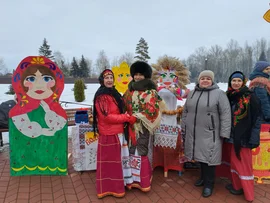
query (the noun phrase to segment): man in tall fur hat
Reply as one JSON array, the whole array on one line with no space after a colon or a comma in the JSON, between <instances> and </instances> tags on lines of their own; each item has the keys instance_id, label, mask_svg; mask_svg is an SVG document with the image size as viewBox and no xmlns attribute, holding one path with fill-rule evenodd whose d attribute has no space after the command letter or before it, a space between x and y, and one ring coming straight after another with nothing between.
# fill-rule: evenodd
<instances>
[{"instance_id":1,"label":"man in tall fur hat","mask_svg":"<svg viewBox=\"0 0 270 203\"><path fill-rule=\"evenodd\" d=\"M152 161L153 139L153 134L156 128L160 125L161 115L160 111L164 109L165 105L161 98L159 97L157 92L155 83L151 80L152 72L152 68L145 62L141 61L137 61L131 65L130 73L133 79L129 84L128 89L123 96L127 113L134 116L137 118L137 122L134 124L129 126L129 138L130 154L133 179L134 182L128 186L130 188L135 187L145 192L149 191L151 187L152 171Z\"/></svg>"}]
</instances>

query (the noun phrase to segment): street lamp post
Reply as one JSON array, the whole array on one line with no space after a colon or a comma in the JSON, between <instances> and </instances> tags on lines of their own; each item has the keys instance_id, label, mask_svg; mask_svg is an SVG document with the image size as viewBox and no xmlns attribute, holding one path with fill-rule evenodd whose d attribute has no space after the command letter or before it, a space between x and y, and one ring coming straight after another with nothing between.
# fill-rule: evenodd
<instances>
[{"instance_id":1,"label":"street lamp post","mask_svg":"<svg viewBox=\"0 0 270 203\"><path fill-rule=\"evenodd\" d=\"M205 58L205 65L204 69L207 70L207 64L208 60L209 59Z\"/></svg>"}]
</instances>

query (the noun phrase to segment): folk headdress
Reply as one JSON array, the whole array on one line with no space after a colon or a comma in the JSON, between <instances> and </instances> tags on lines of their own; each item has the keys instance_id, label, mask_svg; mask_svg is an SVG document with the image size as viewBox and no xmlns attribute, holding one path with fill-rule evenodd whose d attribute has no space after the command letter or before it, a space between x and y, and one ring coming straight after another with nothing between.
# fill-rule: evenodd
<instances>
[{"instance_id":1,"label":"folk headdress","mask_svg":"<svg viewBox=\"0 0 270 203\"><path fill-rule=\"evenodd\" d=\"M65 118L66 118L66 113L61 107L59 103L59 98L64 88L64 77L61 70L56 66L56 64L49 59L43 56L28 56L21 61L13 74L12 81L12 85L16 94L17 101L17 105L10 111L9 116L11 117L22 114L30 112L35 109L39 107L41 100L45 101L49 105L51 110ZM35 91L38 96L34 97L29 92L33 84L37 72L39 72L41 78L49 84L51 79L54 83L50 86L45 87L50 90L45 95L46 90L42 89ZM29 86L24 85L28 82Z\"/></svg>"},{"instance_id":2,"label":"folk headdress","mask_svg":"<svg viewBox=\"0 0 270 203\"><path fill-rule=\"evenodd\" d=\"M156 64L151 64L154 69L152 77L152 80L158 84L158 86L174 86L179 87L182 89L186 89L185 85L189 83L189 71L179 59L174 57L170 57L165 55L165 56L159 58Z\"/></svg>"},{"instance_id":3,"label":"folk headdress","mask_svg":"<svg viewBox=\"0 0 270 203\"><path fill-rule=\"evenodd\" d=\"M108 75L112 75L114 78L114 75L112 71L113 70L107 69L105 69L100 75L98 79L100 84L103 86L104 86L104 78Z\"/></svg>"}]
</instances>

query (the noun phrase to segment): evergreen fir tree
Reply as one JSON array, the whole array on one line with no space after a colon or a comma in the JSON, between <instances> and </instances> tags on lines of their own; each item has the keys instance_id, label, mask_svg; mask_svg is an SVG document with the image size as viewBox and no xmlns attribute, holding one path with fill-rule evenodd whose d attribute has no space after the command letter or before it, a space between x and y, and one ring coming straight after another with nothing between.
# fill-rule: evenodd
<instances>
[{"instance_id":1,"label":"evergreen fir tree","mask_svg":"<svg viewBox=\"0 0 270 203\"><path fill-rule=\"evenodd\" d=\"M148 54L148 43L143 39L145 38L141 38L139 41L139 42L136 47L136 56L134 58L138 60L148 62L148 58L149 60L150 58Z\"/></svg>"},{"instance_id":2,"label":"evergreen fir tree","mask_svg":"<svg viewBox=\"0 0 270 203\"><path fill-rule=\"evenodd\" d=\"M50 49L50 45L48 45L48 43L46 39L47 38L44 38L42 46L40 46L39 50L39 54L40 56L44 56L52 60L54 60L54 56L52 55L52 51Z\"/></svg>"},{"instance_id":3,"label":"evergreen fir tree","mask_svg":"<svg viewBox=\"0 0 270 203\"><path fill-rule=\"evenodd\" d=\"M13 95L15 94L15 92L13 88L12 84L9 85L9 90L4 94L8 94Z\"/></svg>"},{"instance_id":4,"label":"evergreen fir tree","mask_svg":"<svg viewBox=\"0 0 270 203\"><path fill-rule=\"evenodd\" d=\"M80 77L85 78L89 77L89 68L87 63L83 55L82 56L79 67L80 71Z\"/></svg>"},{"instance_id":5,"label":"evergreen fir tree","mask_svg":"<svg viewBox=\"0 0 270 203\"><path fill-rule=\"evenodd\" d=\"M259 61L267 61L266 55L264 51L262 51L259 58Z\"/></svg>"},{"instance_id":6,"label":"evergreen fir tree","mask_svg":"<svg viewBox=\"0 0 270 203\"><path fill-rule=\"evenodd\" d=\"M74 93L75 101L77 102L81 102L85 100L85 94L84 90L85 88L84 81L81 79L77 79L76 81L75 79L74 88Z\"/></svg>"},{"instance_id":7,"label":"evergreen fir tree","mask_svg":"<svg viewBox=\"0 0 270 203\"><path fill-rule=\"evenodd\" d=\"M75 78L80 77L80 70L78 69L80 69L78 64L74 56L71 64L71 66L70 75Z\"/></svg>"},{"instance_id":8,"label":"evergreen fir tree","mask_svg":"<svg viewBox=\"0 0 270 203\"><path fill-rule=\"evenodd\" d=\"M68 67L65 63L64 60L61 60L60 63L60 65L58 65L59 67L62 71L65 77L71 76L70 75L70 71Z\"/></svg>"}]
</instances>

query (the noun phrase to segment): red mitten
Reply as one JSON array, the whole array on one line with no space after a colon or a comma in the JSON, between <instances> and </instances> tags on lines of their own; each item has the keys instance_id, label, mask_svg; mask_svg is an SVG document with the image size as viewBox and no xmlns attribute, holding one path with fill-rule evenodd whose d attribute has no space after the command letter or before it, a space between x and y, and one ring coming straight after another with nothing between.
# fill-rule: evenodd
<instances>
[{"instance_id":1,"label":"red mitten","mask_svg":"<svg viewBox=\"0 0 270 203\"><path fill-rule=\"evenodd\" d=\"M134 124L137 120L137 118L133 116L130 116L129 121L127 121L131 124Z\"/></svg>"}]
</instances>

